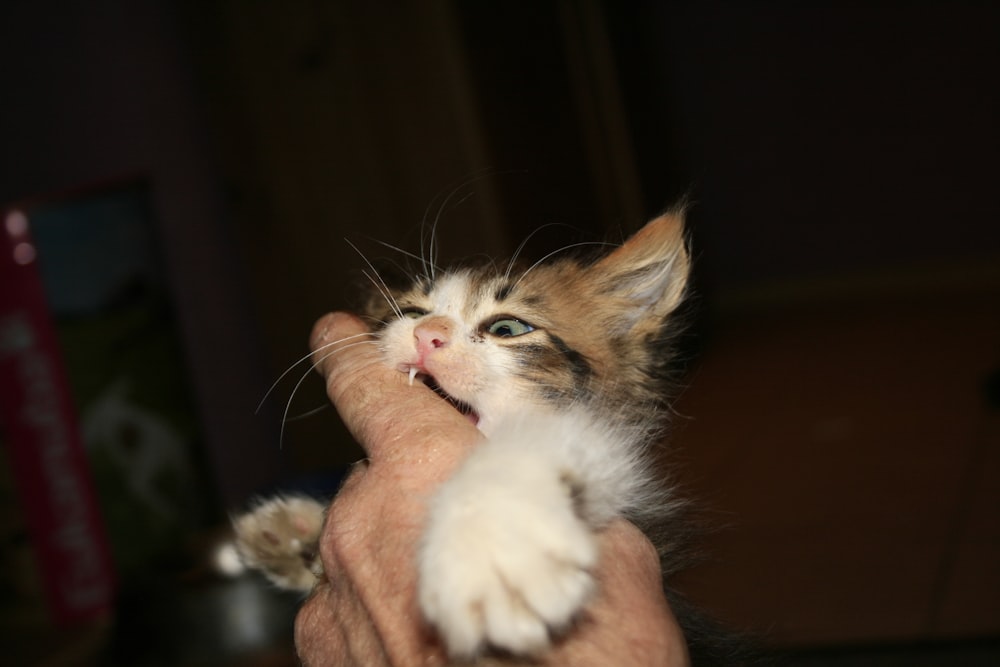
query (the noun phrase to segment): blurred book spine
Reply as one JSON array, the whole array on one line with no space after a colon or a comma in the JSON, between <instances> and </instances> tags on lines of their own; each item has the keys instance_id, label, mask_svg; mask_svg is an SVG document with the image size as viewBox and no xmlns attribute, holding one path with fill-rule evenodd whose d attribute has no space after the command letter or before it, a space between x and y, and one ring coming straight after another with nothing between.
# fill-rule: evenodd
<instances>
[{"instance_id":1,"label":"blurred book spine","mask_svg":"<svg viewBox=\"0 0 1000 667\"><path fill-rule=\"evenodd\" d=\"M8 572L4 575L13 579L38 577L52 620L64 626L105 617L111 613L116 588L108 539L101 515L69 383L37 264L37 251L30 234L28 218L20 209L2 211L3 228L0 232L0 424L8 474L3 476L13 484L13 490L0 489L4 494L14 492L17 512L5 513L1 527L6 548L17 542L19 530L26 530L38 572Z\"/></svg>"}]
</instances>

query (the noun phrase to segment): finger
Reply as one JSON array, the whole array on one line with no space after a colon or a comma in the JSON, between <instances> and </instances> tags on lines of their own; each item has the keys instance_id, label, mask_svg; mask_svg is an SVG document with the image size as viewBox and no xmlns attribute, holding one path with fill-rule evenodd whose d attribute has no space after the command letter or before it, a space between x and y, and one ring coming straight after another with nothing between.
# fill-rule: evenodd
<instances>
[{"instance_id":1,"label":"finger","mask_svg":"<svg viewBox=\"0 0 1000 667\"><path fill-rule=\"evenodd\" d=\"M369 329L361 319L351 314L343 312L334 312L321 317L314 325L310 338L310 344L317 370L325 377L329 376L335 364L341 366L341 372L348 372L350 366L363 367L378 360L378 352L375 345L356 344L364 341L375 340ZM353 349L354 353L350 355L346 354L348 349Z\"/></svg>"},{"instance_id":2,"label":"finger","mask_svg":"<svg viewBox=\"0 0 1000 667\"><path fill-rule=\"evenodd\" d=\"M599 593L590 610L597 633L614 632L614 637L608 637L598 643L605 648L621 642L613 651L624 664L660 664L680 667L689 665L686 642L662 589L662 574L656 549L646 536L634 525L624 520L615 520L601 534L602 554L596 574L600 584ZM636 620L628 627L623 627L619 621L624 613ZM573 661L566 664L581 664Z\"/></svg>"},{"instance_id":3,"label":"finger","mask_svg":"<svg viewBox=\"0 0 1000 667\"><path fill-rule=\"evenodd\" d=\"M296 650L303 665L307 667L344 667L348 666L367 667L390 664L382 643L368 611L361 605L360 600L352 591L346 591L342 594L335 594L328 583L318 587L297 613L294 626ZM351 581L341 578L337 584L349 588Z\"/></svg>"},{"instance_id":4,"label":"finger","mask_svg":"<svg viewBox=\"0 0 1000 667\"><path fill-rule=\"evenodd\" d=\"M335 613L335 604L327 599L329 597L325 589L320 589L302 605L296 616L294 627L296 652L302 664L311 667L322 667L329 665L345 663L346 647L343 635L338 624L339 619Z\"/></svg>"},{"instance_id":5,"label":"finger","mask_svg":"<svg viewBox=\"0 0 1000 667\"><path fill-rule=\"evenodd\" d=\"M332 313L321 318L314 327L311 339L312 349L318 351L317 367L326 378L327 392L345 424L371 459L387 460L392 457L437 455L456 456L455 448L463 450L479 438L479 431L450 405L420 383L410 385L408 375L385 366L376 345L352 345L369 331L359 318L345 313Z\"/></svg>"}]
</instances>

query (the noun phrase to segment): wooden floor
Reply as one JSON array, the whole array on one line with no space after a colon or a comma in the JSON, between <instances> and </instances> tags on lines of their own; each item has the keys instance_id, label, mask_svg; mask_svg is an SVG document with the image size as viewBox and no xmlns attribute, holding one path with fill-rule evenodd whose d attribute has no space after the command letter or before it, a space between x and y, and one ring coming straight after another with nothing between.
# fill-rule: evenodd
<instances>
[{"instance_id":1,"label":"wooden floor","mask_svg":"<svg viewBox=\"0 0 1000 667\"><path fill-rule=\"evenodd\" d=\"M923 644L815 649L803 650L779 657L775 663L784 667L994 667L1000 664L1000 641L967 640L963 641Z\"/></svg>"},{"instance_id":2,"label":"wooden floor","mask_svg":"<svg viewBox=\"0 0 1000 667\"><path fill-rule=\"evenodd\" d=\"M712 560L681 578L681 588L731 624L757 629L776 646L859 645L1000 636L1000 408L988 401L987 382L1000 371L1000 294L972 291L873 298L860 302L828 300L821 305L745 309L715 321L708 329L701 358L677 407L681 417L673 440L682 478L728 528L711 537L707 548Z\"/></svg>"}]
</instances>

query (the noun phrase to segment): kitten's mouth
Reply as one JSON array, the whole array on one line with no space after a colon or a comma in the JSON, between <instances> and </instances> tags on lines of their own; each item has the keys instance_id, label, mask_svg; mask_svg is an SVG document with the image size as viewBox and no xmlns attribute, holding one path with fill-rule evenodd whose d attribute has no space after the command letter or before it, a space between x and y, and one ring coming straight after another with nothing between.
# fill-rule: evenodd
<instances>
[{"instance_id":1,"label":"kitten's mouth","mask_svg":"<svg viewBox=\"0 0 1000 667\"><path fill-rule=\"evenodd\" d=\"M411 367L408 372L411 386L415 379L421 382L457 410L475 425L478 425L480 417L471 405L452 396L442 389L439 384L432 375L420 371L415 367Z\"/></svg>"}]
</instances>

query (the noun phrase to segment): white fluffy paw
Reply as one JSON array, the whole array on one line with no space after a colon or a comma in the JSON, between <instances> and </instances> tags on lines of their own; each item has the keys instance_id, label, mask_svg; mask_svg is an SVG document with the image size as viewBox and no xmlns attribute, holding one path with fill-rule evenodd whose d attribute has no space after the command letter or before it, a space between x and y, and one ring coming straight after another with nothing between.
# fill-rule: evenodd
<instances>
[{"instance_id":1,"label":"white fluffy paw","mask_svg":"<svg viewBox=\"0 0 1000 667\"><path fill-rule=\"evenodd\" d=\"M245 566L259 571L280 588L304 592L311 592L322 570L318 554L318 543L324 522L325 505L311 498L300 496L277 496L260 502L250 511L234 519L233 524L235 535L234 545L241 560Z\"/></svg>"},{"instance_id":2,"label":"white fluffy paw","mask_svg":"<svg viewBox=\"0 0 1000 667\"><path fill-rule=\"evenodd\" d=\"M567 627L595 588L591 572L599 554L592 531L575 513L569 492L556 478L532 480L513 487L503 480L483 479L470 470L462 470L456 478L449 481L434 500L420 555L419 600L424 616L435 626L452 656L470 658L487 646L523 655L536 654L549 646L552 635Z\"/></svg>"}]
</instances>

